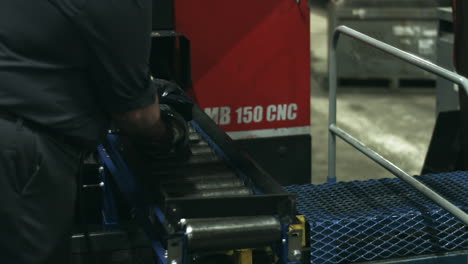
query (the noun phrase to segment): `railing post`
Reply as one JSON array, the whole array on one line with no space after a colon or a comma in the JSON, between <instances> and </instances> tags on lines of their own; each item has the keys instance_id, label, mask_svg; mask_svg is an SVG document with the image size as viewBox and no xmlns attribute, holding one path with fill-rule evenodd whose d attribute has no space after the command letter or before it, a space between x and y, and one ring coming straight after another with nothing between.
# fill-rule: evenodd
<instances>
[{"instance_id":1,"label":"railing post","mask_svg":"<svg viewBox=\"0 0 468 264\"><path fill-rule=\"evenodd\" d=\"M337 44L340 36L339 32L335 32L332 37L329 49L329 110L329 115L328 132L329 136L328 143L328 176L327 180L330 184L336 182L336 136L334 132L329 128L336 125L337 119L337 71L336 52Z\"/></svg>"}]
</instances>

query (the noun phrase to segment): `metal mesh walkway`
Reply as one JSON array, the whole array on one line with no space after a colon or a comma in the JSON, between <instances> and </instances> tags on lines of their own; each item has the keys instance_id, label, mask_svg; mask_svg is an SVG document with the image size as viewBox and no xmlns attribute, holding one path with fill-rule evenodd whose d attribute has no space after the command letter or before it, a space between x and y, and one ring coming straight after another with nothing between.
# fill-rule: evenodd
<instances>
[{"instance_id":1,"label":"metal mesh walkway","mask_svg":"<svg viewBox=\"0 0 468 264\"><path fill-rule=\"evenodd\" d=\"M349 263L442 252L464 249L468 249L468 228L461 222L397 178L376 180L345 182L317 185L296 185L285 187L286 190L296 195L299 213L305 215L310 225L311 253L311 263ZM456 172L434 175L427 175L416 177L421 181L438 192L463 210L468 212L468 172Z\"/></svg>"}]
</instances>

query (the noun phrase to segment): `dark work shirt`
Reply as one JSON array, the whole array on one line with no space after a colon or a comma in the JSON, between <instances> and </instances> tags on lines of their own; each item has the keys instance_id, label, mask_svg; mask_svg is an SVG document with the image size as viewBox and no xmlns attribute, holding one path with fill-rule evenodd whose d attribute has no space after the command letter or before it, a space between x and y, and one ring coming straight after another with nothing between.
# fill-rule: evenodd
<instances>
[{"instance_id":1,"label":"dark work shirt","mask_svg":"<svg viewBox=\"0 0 468 264\"><path fill-rule=\"evenodd\" d=\"M148 64L150 48L151 16L151 0L0 0L0 110L10 112L62 134L79 138L95 144L108 127L110 114L124 112L147 106L155 102L155 90L151 84Z\"/></svg>"}]
</instances>

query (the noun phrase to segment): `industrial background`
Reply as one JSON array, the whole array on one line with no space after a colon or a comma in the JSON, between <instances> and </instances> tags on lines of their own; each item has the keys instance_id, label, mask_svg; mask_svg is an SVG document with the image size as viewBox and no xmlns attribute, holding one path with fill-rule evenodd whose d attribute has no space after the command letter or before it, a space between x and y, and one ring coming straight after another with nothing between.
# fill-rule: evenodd
<instances>
[{"instance_id":1,"label":"industrial background","mask_svg":"<svg viewBox=\"0 0 468 264\"><path fill-rule=\"evenodd\" d=\"M73 263L237 263L295 263L334 264L343 263L468 264L468 179L463 118L467 117L464 98L468 81L456 73L453 58L464 54L454 49L455 33L468 26L454 23L452 12L452 1L420 0L241 0L228 2L216 0L154 0L151 69L155 77L175 81L194 99L193 120L189 123L191 156L187 161L170 154L148 161L126 148L125 141L111 131L95 155L86 160L83 190L83 209L73 237Z\"/></svg>"}]
</instances>

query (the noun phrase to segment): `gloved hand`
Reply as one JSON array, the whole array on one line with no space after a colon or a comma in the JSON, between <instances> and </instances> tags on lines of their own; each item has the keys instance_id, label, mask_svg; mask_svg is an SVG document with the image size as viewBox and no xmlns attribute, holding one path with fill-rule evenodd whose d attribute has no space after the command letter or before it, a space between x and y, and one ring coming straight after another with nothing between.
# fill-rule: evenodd
<instances>
[{"instance_id":1,"label":"gloved hand","mask_svg":"<svg viewBox=\"0 0 468 264\"><path fill-rule=\"evenodd\" d=\"M187 159L191 154L188 144L189 143L187 122L192 120L192 114L193 102L176 83L161 79L156 79L152 78L152 82L157 87L160 108L161 118L166 126L167 130L167 137L150 140L146 140L132 139L133 145L137 152L141 154L142 158L152 160L156 160L162 157L175 156L180 160Z\"/></svg>"},{"instance_id":2,"label":"gloved hand","mask_svg":"<svg viewBox=\"0 0 468 264\"><path fill-rule=\"evenodd\" d=\"M182 115L171 106L166 104L160 104L161 117L164 121L167 127L170 136L173 151L179 156L184 156L190 152L188 144L189 144L189 131L187 122Z\"/></svg>"},{"instance_id":3,"label":"gloved hand","mask_svg":"<svg viewBox=\"0 0 468 264\"><path fill-rule=\"evenodd\" d=\"M192 111L193 103L192 99L185 94L185 93L176 83L169 81L161 79L153 79L153 82L156 86L158 90L159 103L168 105L181 115L186 121L192 120Z\"/></svg>"},{"instance_id":4,"label":"gloved hand","mask_svg":"<svg viewBox=\"0 0 468 264\"><path fill-rule=\"evenodd\" d=\"M191 154L189 146L188 127L187 122L172 106L165 104L160 104L160 108L161 118L166 126L167 132L167 137L162 139L161 138L150 141L146 140L142 141L137 139L132 140L135 149L145 160L154 161L161 158L170 156L175 157L179 160L186 160Z\"/></svg>"}]
</instances>

